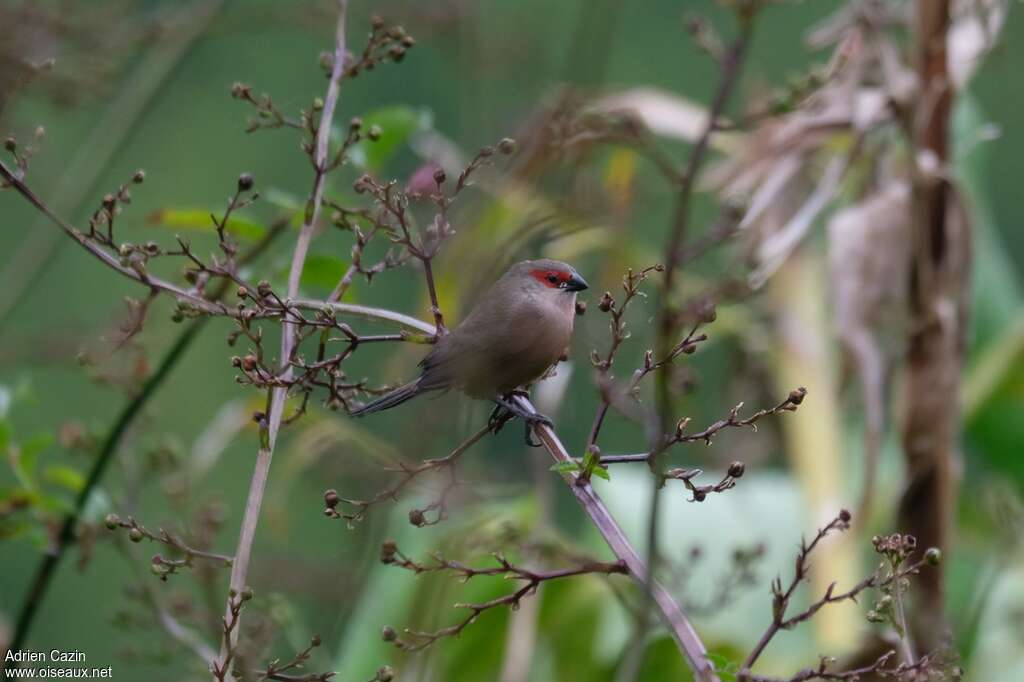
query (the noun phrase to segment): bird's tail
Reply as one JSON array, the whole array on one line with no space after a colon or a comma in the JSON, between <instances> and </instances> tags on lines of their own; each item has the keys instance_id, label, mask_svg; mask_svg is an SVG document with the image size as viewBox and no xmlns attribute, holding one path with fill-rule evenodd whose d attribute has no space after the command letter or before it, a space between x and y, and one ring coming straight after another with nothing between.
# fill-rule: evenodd
<instances>
[{"instance_id":1,"label":"bird's tail","mask_svg":"<svg viewBox=\"0 0 1024 682\"><path fill-rule=\"evenodd\" d=\"M350 412L351 416L360 417L369 414L389 409L401 404L415 397L425 391L421 386L421 377L406 384L372 401L361 408Z\"/></svg>"}]
</instances>

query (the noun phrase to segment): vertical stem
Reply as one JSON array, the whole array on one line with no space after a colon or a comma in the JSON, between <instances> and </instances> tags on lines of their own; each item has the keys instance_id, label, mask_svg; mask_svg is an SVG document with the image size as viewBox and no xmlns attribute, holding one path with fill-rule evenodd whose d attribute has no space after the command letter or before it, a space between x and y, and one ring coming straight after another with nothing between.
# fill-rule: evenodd
<instances>
[{"instance_id":1,"label":"vertical stem","mask_svg":"<svg viewBox=\"0 0 1024 682\"><path fill-rule=\"evenodd\" d=\"M306 218L298 236L288 277L287 299L291 300L297 298L302 272L314 229L320 214L328 157L330 132L339 95L346 49L345 32L347 0L338 0L339 12L337 24L333 66L317 131L314 159L315 177L306 212ZM284 385L270 389L267 425L255 463L230 579L225 619L231 623L232 595L240 594L246 586L252 548L276 439L282 422L288 386ZM296 322L289 319L286 310L282 317L282 331L280 364L285 385L292 374L290 362L297 342ZM215 679L227 677L233 679L228 670L239 635L240 624L236 622L225 634L219 657L212 664Z\"/></svg>"},{"instance_id":2,"label":"vertical stem","mask_svg":"<svg viewBox=\"0 0 1024 682\"><path fill-rule=\"evenodd\" d=\"M682 176L675 208L672 227L665 249L664 289L661 298L657 334L657 357L667 357L679 325L677 312L673 304L676 276L680 263L691 214L691 207L697 176L705 160L711 138L736 86L754 27L753 10L741 10L739 14L739 32L722 59L720 80L709 110L703 131L692 149ZM657 537L662 481L658 472L659 455L664 448L663 434L670 431L673 419L670 389L671 365L657 375L656 390L656 413L653 417L649 436L651 443L652 492L647 525L648 552L645 583L649 588L646 601L648 606L656 597L649 589L655 584L654 572L658 563ZM641 608L637 641L641 643L648 625L647 608ZM643 657L642 650L632 658L626 679L635 678Z\"/></svg>"},{"instance_id":3,"label":"vertical stem","mask_svg":"<svg viewBox=\"0 0 1024 682\"><path fill-rule=\"evenodd\" d=\"M932 546L947 550L954 491L953 462L957 448L959 420L958 399L966 312L970 242L969 226L957 216L957 196L948 179L950 118L954 92L948 69L947 41L950 22L950 0L918 0L916 7L916 31L918 91L912 110L908 112L907 125L913 148L912 238L909 304L911 319L906 360L905 405L902 440L908 475L907 487L900 504L899 529L916 537L921 551ZM929 571L916 582L909 625L924 649L939 646L943 624L943 571Z\"/></svg>"}]
</instances>

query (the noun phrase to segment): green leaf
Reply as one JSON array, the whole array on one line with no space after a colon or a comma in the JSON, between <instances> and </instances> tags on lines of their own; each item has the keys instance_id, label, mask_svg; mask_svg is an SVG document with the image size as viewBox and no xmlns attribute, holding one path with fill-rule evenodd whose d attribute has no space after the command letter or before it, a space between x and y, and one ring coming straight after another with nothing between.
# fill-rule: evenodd
<instances>
[{"instance_id":1,"label":"green leaf","mask_svg":"<svg viewBox=\"0 0 1024 682\"><path fill-rule=\"evenodd\" d=\"M359 168L370 171L379 171L395 154L413 133L431 128L433 123L430 111L399 105L394 105L375 110L363 116L363 129L364 135L373 125L380 128L380 136L375 142L365 138L351 147L349 153L349 160Z\"/></svg>"},{"instance_id":2,"label":"green leaf","mask_svg":"<svg viewBox=\"0 0 1024 682\"><path fill-rule=\"evenodd\" d=\"M5 454L10 444L12 431L11 430L10 424L7 420L0 417L0 455Z\"/></svg>"},{"instance_id":3,"label":"green leaf","mask_svg":"<svg viewBox=\"0 0 1024 682\"><path fill-rule=\"evenodd\" d=\"M596 476L605 480L610 480L610 474L607 468L602 466L598 464L591 469L591 474Z\"/></svg>"},{"instance_id":4,"label":"green leaf","mask_svg":"<svg viewBox=\"0 0 1024 682\"><path fill-rule=\"evenodd\" d=\"M270 187L261 194L262 199L275 207L291 212L300 212L303 208L304 204L303 200L290 193L275 187Z\"/></svg>"},{"instance_id":5,"label":"green leaf","mask_svg":"<svg viewBox=\"0 0 1024 682\"><path fill-rule=\"evenodd\" d=\"M575 461L562 461L556 463L550 467L550 470L560 473L570 473L578 471L581 469L580 464Z\"/></svg>"},{"instance_id":6,"label":"green leaf","mask_svg":"<svg viewBox=\"0 0 1024 682\"><path fill-rule=\"evenodd\" d=\"M307 259L303 269L301 281L302 286L330 291L335 287L348 269L348 263L336 257L322 254L311 254Z\"/></svg>"},{"instance_id":7,"label":"green leaf","mask_svg":"<svg viewBox=\"0 0 1024 682\"><path fill-rule=\"evenodd\" d=\"M50 483L63 487L72 492L76 493L81 491L85 483L85 479L81 472L69 466L63 465L51 465L46 468L43 473L43 478Z\"/></svg>"},{"instance_id":8,"label":"green leaf","mask_svg":"<svg viewBox=\"0 0 1024 682\"><path fill-rule=\"evenodd\" d=\"M147 218L148 223L170 228L207 231L213 233L215 229L213 218L216 212L203 209L176 209L164 208L151 213ZM227 223L227 232L237 238L248 241L257 241L265 235L267 230L264 226L252 220L233 213Z\"/></svg>"}]
</instances>

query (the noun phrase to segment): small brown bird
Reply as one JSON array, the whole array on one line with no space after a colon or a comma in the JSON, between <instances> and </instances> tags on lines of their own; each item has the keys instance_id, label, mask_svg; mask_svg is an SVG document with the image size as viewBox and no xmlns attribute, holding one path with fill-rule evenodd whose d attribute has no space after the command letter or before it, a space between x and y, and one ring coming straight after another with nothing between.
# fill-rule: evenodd
<instances>
[{"instance_id":1,"label":"small brown bird","mask_svg":"<svg viewBox=\"0 0 1024 682\"><path fill-rule=\"evenodd\" d=\"M420 377L352 412L353 417L389 409L425 393L456 388L474 398L494 401L498 406L530 423L551 422L541 415L528 414L518 409L510 398L517 389L539 378L559 360L568 347L574 324L576 293L587 288L585 280L567 263L545 259L523 261L512 266L479 300L468 316L448 334L440 338L432 350L418 365L423 369Z\"/></svg>"}]
</instances>

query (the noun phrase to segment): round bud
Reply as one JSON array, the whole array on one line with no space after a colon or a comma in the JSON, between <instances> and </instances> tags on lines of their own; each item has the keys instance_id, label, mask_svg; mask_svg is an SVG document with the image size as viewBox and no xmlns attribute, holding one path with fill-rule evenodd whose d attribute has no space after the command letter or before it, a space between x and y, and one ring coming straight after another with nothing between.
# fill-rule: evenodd
<instances>
[{"instance_id":1,"label":"round bud","mask_svg":"<svg viewBox=\"0 0 1024 682\"><path fill-rule=\"evenodd\" d=\"M254 185L254 179L250 173L242 173L238 179L238 189L241 191L246 191L251 190Z\"/></svg>"},{"instance_id":2,"label":"round bud","mask_svg":"<svg viewBox=\"0 0 1024 682\"><path fill-rule=\"evenodd\" d=\"M316 97L313 101L313 111L321 111L324 106L324 102L322 98Z\"/></svg>"},{"instance_id":3,"label":"round bud","mask_svg":"<svg viewBox=\"0 0 1024 682\"><path fill-rule=\"evenodd\" d=\"M394 563L397 550L397 543L392 539L387 539L381 544L380 559L383 564L389 564Z\"/></svg>"},{"instance_id":4,"label":"round bud","mask_svg":"<svg viewBox=\"0 0 1024 682\"><path fill-rule=\"evenodd\" d=\"M12 153L16 151L17 145L17 140L12 136L7 136L4 141L4 147L7 151Z\"/></svg>"},{"instance_id":5,"label":"round bud","mask_svg":"<svg viewBox=\"0 0 1024 682\"><path fill-rule=\"evenodd\" d=\"M340 497L335 489L328 489L324 494L325 506L329 508L334 508L338 505L340 501Z\"/></svg>"},{"instance_id":6,"label":"round bud","mask_svg":"<svg viewBox=\"0 0 1024 682\"><path fill-rule=\"evenodd\" d=\"M599 309L603 312L609 312L612 308L614 304L614 300L609 292L605 292L602 296L600 300L598 305Z\"/></svg>"},{"instance_id":7,"label":"round bud","mask_svg":"<svg viewBox=\"0 0 1024 682\"><path fill-rule=\"evenodd\" d=\"M926 562L930 565L935 566L940 564L942 559L942 554L940 549L936 547L930 547L925 553L924 557Z\"/></svg>"},{"instance_id":8,"label":"round bud","mask_svg":"<svg viewBox=\"0 0 1024 682\"><path fill-rule=\"evenodd\" d=\"M510 138L506 137L499 141L498 148L502 154L509 155L516 151L516 144L514 140Z\"/></svg>"},{"instance_id":9,"label":"round bud","mask_svg":"<svg viewBox=\"0 0 1024 682\"><path fill-rule=\"evenodd\" d=\"M575 312L577 316L581 316L585 314L587 309L587 305L585 301L578 300L575 305Z\"/></svg>"},{"instance_id":10,"label":"round bud","mask_svg":"<svg viewBox=\"0 0 1024 682\"><path fill-rule=\"evenodd\" d=\"M706 498L706 492L702 490L698 489L693 491L693 500L699 502L703 502Z\"/></svg>"},{"instance_id":11,"label":"round bud","mask_svg":"<svg viewBox=\"0 0 1024 682\"><path fill-rule=\"evenodd\" d=\"M424 514L421 510L417 509L413 509L409 511L408 517L411 524L417 527L421 527L426 524L426 520Z\"/></svg>"},{"instance_id":12,"label":"round bud","mask_svg":"<svg viewBox=\"0 0 1024 682\"><path fill-rule=\"evenodd\" d=\"M486 146L481 148L479 152L479 156L484 158L491 157L495 153L495 149L490 146Z\"/></svg>"},{"instance_id":13,"label":"round bud","mask_svg":"<svg viewBox=\"0 0 1024 682\"><path fill-rule=\"evenodd\" d=\"M128 536L131 541L136 543L140 542L145 537L141 529L134 527L130 529Z\"/></svg>"},{"instance_id":14,"label":"round bud","mask_svg":"<svg viewBox=\"0 0 1024 682\"><path fill-rule=\"evenodd\" d=\"M251 601L254 597L254 592L252 588L248 586L242 588L239 594L239 599L243 602Z\"/></svg>"},{"instance_id":15,"label":"round bud","mask_svg":"<svg viewBox=\"0 0 1024 682\"><path fill-rule=\"evenodd\" d=\"M140 169L134 173L132 180L135 184L140 184L144 182L146 175L144 170Z\"/></svg>"},{"instance_id":16,"label":"round bud","mask_svg":"<svg viewBox=\"0 0 1024 682\"><path fill-rule=\"evenodd\" d=\"M105 525L109 530L113 530L119 527L120 519L117 514L110 513L105 518Z\"/></svg>"},{"instance_id":17,"label":"round bud","mask_svg":"<svg viewBox=\"0 0 1024 682\"><path fill-rule=\"evenodd\" d=\"M323 643L319 634L314 634L311 639L311 647L317 647Z\"/></svg>"},{"instance_id":18,"label":"round bud","mask_svg":"<svg viewBox=\"0 0 1024 682\"><path fill-rule=\"evenodd\" d=\"M358 117L353 117L350 122L350 130L355 131L359 130L363 125L363 120Z\"/></svg>"},{"instance_id":19,"label":"round bud","mask_svg":"<svg viewBox=\"0 0 1024 682\"><path fill-rule=\"evenodd\" d=\"M383 641L388 642L394 642L397 638L397 634L395 630L390 626L385 625L382 629L381 634Z\"/></svg>"},{"instance_id":20,"label":"round bud","mask_svg":"<svg viewBox=\"0 0 1024 682\"><path fill-rule=\"evenodd\" d=\"M788 397L788 402L794 405L800 405L807 393L806 388L801 387L792 391L791 391Z\"/></svg>"},{"instance_id":21,"label":"round bud","mask_svg":"<svg viewBox=\"0 0 1024 682\"><path fill-rule=\"evenodd\" d=\"M433 178L435 182L439 185L445 183L447 178L446 173L443 168L437 168L433 174Z\"/></svg>"},{"instance_id":22,"label":"round bud","mask_svg":"<svg viewBox=\"0 0 1024 682\"><path fill-rule=\"evenodd\" d=\"M379 140L382 133L382 129L377 125L371 125L367 132L367 136L371 141L375 141Z\"/></svg>"},{"instance_id":23,"label":"round bud","mask_svg":"<svg viewBox=\"0 0 1024 682\"><path fill-rule=\"evenodd\" d=\"M738 478L742 477L745 472L745 466L743 462L735 461L730 464L728 471L729 476L734 478Z\"/></svg>"},{"instance_id":24,"label":"round bud","mask_svg":"<svg viewBox=\"0 0 1024 682\"><path fill-rule=\"evenodd\" d=\"M849 523L852 518L852 514L846 509L841 509L839 516L840 521L844 523Z\"/></svg>"},{"instance_id":25,"label":"round bud","mask_svg":"<svg viewBox=\"0 0 1024 682\"><path fill-rule=\"evenodd\" d=\"M393 669L389 666L385 665L378 669L376 676L377 682L392 682L394 678L394 673Z\"/></svg>"}]
</instances>

